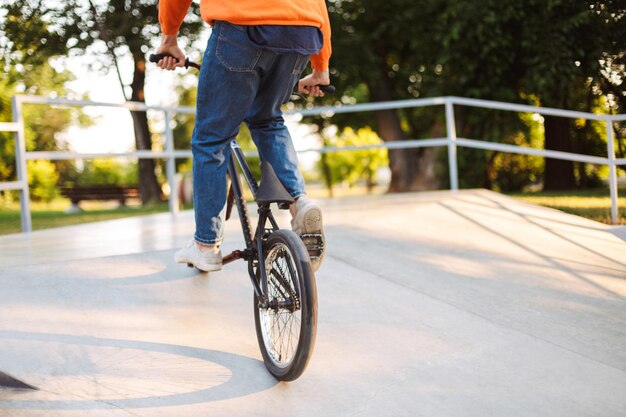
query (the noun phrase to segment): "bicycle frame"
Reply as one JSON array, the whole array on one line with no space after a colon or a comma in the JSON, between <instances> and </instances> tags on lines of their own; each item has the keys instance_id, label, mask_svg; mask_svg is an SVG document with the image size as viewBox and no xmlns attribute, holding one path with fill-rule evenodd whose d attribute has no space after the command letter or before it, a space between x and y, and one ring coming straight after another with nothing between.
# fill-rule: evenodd
<instances>
[{"instance_id":1,"label":"bicycle frame","mask_svg":"<svg viewBox=\"0 0 626 417\"><path fill-rule=\"evenodd\" d=\"M246 249L234 251L223 258L223 265L238 259L245 259L248 263L248 272L256 294L262 305L267 304L267 296L268 290L266 270L263 266L258 265L259 260L263 259L263 238L267 233L279 230L278 225L271 212L269 204L259 204L258 208L259 218L256 229L253 236L251 223L241 184L238 166L256 201L258 189L258 184L251 172L240 147L236 140L232 140L230 148L231 156L227 171L230 178L232 196L237 207L242 227ZM259 275L257 283L257 274L254 270L254 260L257 260L257 270ZM265 226L268 220L272 229L268 231ZM228 205L233 204L230 191ZM227 207L228 214L231 207Z\"/></svg>"}]
</instances>

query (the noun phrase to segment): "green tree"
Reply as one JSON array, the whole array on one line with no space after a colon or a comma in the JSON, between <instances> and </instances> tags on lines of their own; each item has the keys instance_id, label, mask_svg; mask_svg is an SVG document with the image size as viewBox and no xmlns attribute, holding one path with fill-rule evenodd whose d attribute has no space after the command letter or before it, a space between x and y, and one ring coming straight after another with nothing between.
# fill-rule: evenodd
<instances>
[{"instance_id":1,"label":"green tree","mask_svg":"<svg viewBox=\"0 0 626 417\"><path fill-rule=\"evenodd\" d=\"M35 160L33 161L28 161L28 178L30 195L33 200L38 201L50 202L51 201L58 196L57 183L59 179L59 175L54 164L49 161L43 160Z\"/></svg>"},{"instance_id":2,"label":"green tree","mask_svg":"<svg viewBox=\"0 0 626 417\"><path fill-rule=\"evenodd\" d=\"M15 145L13 133L5 132L0 132L0 181L9 181L14 179L14 175L16 171L15 164ZM0 78L0 122L12 122L11 102L11 98L15 93L15 86L9 82L8 77Z\"/></svg>"},{"instance_id":3,"label":"green tree","mask_svg":"<svg viewBox=\"0 0 626 417\"><path fill-rule=\"evenodd\" d=\"M605 46L600 62L602 68L599 77L594 77L592 89L590 95L605 97L602 110L613 114L623 112L626 107L626 49L623 44L626 37L626 5L623 0L604 0L590 2L590 10L604 22L604 31L602 35ZM626 122L616 122L613 126L619 139L617 149L618 157L622 158L626 157ZM621 169L626 173L626 167L622 166Z\"/></svg>"},{"instance_id":4,"label":"green tree","mask_svg":"<svg viewBox=\"0 0 626 417\"><path fill-rule=\"evenodd\" d=\"M433 75L433 67L430 63L433 55L429 53L430 43L419 41L426 38L427 28L418 22L430 21L436 7L435 2L417 2L410 0L370 1L349 1L337 0L328 6L333 28L333 56L331 60L333 81L345 98L339 98L349 102L350 96L365 101L386 101L420 96L419 91L411 85L410 77L418 83ZM391 176L390 191L403 191L436 187L436 181L431 170L425 168L430 166L437 154L431 149L390 150L389 157ZM411 111L382 110L374 112L374 123L364 118L349 115L355 127L372 126L383 141L396 141L427 136L426 132L416 132L410 123ZM336 119L341 128L352 123L341 117Z\"/></svg>"},{"instance_id":5,"label":"green tree","mask_svg":"<svg viewBox=\"0 0 626 417\"><path fill-rule=\"evenodd\" d=\"M601 18L590 11L589 1L553 0L547 4L538 0L524 3L533 10L532 20L527 19L524 27L523 52L524 67L526 71L522 80L522 90L538 97L542 106L592 111L585 104L585 81L588 77L597 78L600 74L599 60L603 54L605 25ZM573 120L554 116L546 116L544 124L545 128L545 149L569 152L577 151L573 135ZM576 187L576 180L573 161L546 159L543 184L546 190L568 189Z\"/></svg>"},{"instance_id":6,"label":"green tree","mask_svg":"<svg viewBox=\"0 0 626 417\"><path fill-rule=\"evenodd\" d=\"M320 164L324 164L323 169L329 169L330 176L327 182L331 196L332 194L332 186L339 183L346 183L351 187L363 180L370 192L376 183L376 172L381 168L388 165L387 150L382 148L353 151L339 152L329 153L324 160L320 160ZM325 146L342 147L369 145L375 145L383 142L378 135L369 128L362 128L355 131L351 128L345 128L340 134L331 136L324 138Z\"/></svg>"},{"instance_id":7,"label":"green tree","mask_svg":"<svg viewBox=\"0 0 626 417\"><path fill-rule=\"evenodd\" d=\"M114 69L117 73L126 100L145 102L146 55L159 34L157 11L157 0L69 0L61 2L49 0L16 0L6 5L8 13L4 29L10 40L6 45L11 59L27 69L46 61L51 57L73 54L92 54L98 57L102 71ZM160 199L161 191L156 177L154 160L141 159L138 163L139 169L139 185L142 201L146 203ZM145 111L132 111L137 150L152 149L152 139ZM191 41L196 39L202 25L198 5L194 4L180 32L185 37ZM125 86L118 61L122 55L133 59L133 76L130 86Z\"/></svg>"},{"instance_id":8,"label":"green tree","mask_svg":"<svg viewBox=\"0 0 626 417\"><path fill-rule=\"evenodd\" d=\"M132 186L137 184L137 172L134 164L123 163L118 160L100 158L86 161L82 170L78 172L73 180L76 185L83 186L111 185L124 186Z\"/></svg>"},{"instance_id":9,"label":"green tree","mask_svg":"<svg viewBox=\"0 0 626 417\"><path fill-rule=\"evenodd\" d=\"M24 105L23 110L25 126L26 151L49 151L68 150L66 144L59 140L59 134L63 133L70 125L78 123L84 126L89 125L91 121L79 110L74 108L49 108L39 105ZM6 77L0 80L0 121L12 121L11 97L16 94L23 93L42 95L72 95L63 85L73 79L72 74L67 71L58 71L46 62L44 62L23 74L16 74L16 70L4 65ZM52 163L29 164L28 169L34 169L38 171L28 177L36 183L31 182L33 197L48 200L55 195L51 187L56 186L60 173L71 171L73 162L65 161L56 161ZM15 142L14 133L2 132L0 136L0 181L9 181L16 179ZM54 173L50 172L50 167L54 167Z\"/></svg>"},{"instance_id":10,"label":"green tree","mask_svg":"<svg viewBox=\"0 0 626 417\"><path fill-rule=\"evenodd\" d=\"M329 6L334 32L332 67L333 81L346 96L363 98L367 101L391 100L430 96L453 95L525 103L535 100L543 105L592 111L599 102L594 98L588 100L588 94L613 96L614 110L622 105L624 94L624 3L619 1L598 2L567 0L517 2L512 0L478 0L471 2L444 0L336 0ZM441 132L442 116L414 110L376 112L373 124L358 117L353 120L374 126L385 141L422 137L426 132ZM528 129L515 114L487 116L482 111L460 107L457 111L457 128L464 137L500 138L511 143L519 141L518 131L524 132L525 144L529 143ZM419 188L420 178L429 175L418 167L428 164L424 150L410 152L389 152L393 192ZM550 149L571 151L576 143L576 131L571 121L547 118L545 122L545 146ZM544 182L547 188L571 187L575 164L547 160ZM468 150L465 164L479 166L484 174L475 176L475 185L487 182L495 153ZM423 122L415 122L416 116L422 118Z\"/></svg>"}]
</instances>

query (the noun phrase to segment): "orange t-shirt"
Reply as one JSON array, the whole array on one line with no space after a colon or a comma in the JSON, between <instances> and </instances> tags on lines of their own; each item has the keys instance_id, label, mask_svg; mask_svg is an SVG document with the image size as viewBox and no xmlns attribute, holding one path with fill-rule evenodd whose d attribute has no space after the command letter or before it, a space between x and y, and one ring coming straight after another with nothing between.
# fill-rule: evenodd
<instances>
[{"instance_id":1,"label":"orange t-shirt","mask_svg":"<svg viewBox=\"0 0 626 417\"><path fill-rule=\"evenodd\" d=\"M319 71L327 70L331 53L331 32L327 8L324 0L271 0L267 1L257 0L201 0L200 5L202 18L210 24L216 20L225 21L240 25L283 25L312 26L320 28L324 37L324 42L321 51L316 55L311 56L311 61L313 68ZM159 20L163 34L176 34L190 6L192 0L159 0Z\"/></svg>"}]
</instances>

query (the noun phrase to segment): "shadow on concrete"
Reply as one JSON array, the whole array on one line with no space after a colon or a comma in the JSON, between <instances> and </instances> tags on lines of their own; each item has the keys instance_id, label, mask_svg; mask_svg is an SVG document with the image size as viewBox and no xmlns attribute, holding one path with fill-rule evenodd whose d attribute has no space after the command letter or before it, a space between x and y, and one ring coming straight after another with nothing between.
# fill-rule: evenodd
<instances>
[{"instance_id":1,"label":"shadow on concrete","mask_svg":"<svg viewBox=\"0 0 626 417\"><path fill-rule=\"evenodd\" d=\"M539 223L532 218L535 216L530 216L513 210L495 199L484 196L482 197L496 204L498 208L506 212L512 213L527 222L535 226L540 227L549 233L567 242L606 260L607 261L621 267L626 267L626 263L619 262L593 249L583 245L555 231L551 228L549 228Z\"/></svg>"},{"instance_id":2,"label":"shadow on concrete","mask_svg":"<svg viewBox=\"0 0 626 417\"><path fill-rule=\"evenodd\" d=\"M589 230L600 231L606 231L609 229L598 222L596 226L592 226L595 221L584 219L585 224L581 224L580 221L568 221L563 218L563 215L577 217L576 215L567 213L557 209L546 207L541 207L543 212L555 211L559 216L541 215L537 212L527 216L538 220L542 220L557 224ZM478 190L480 191L470 196L461 195L455 200L466 203L490 209L496 209L505 208L507 211L519 214L492 196L496 195L500 198L510 199L512 197L505 197L497 193L484 190ZM521 200L515 200L515 205L522 207L527 207L531 209L536 209L538 205ZM476 199L485 200L492 203L490 204L483 201L477 201ZM491 216L495 213L490 212Z\"/></svg>"},{"instance_id":3,"label":"shadow on concrete","mask_svg":"<svg viewBox=\"0 0 626 417\"><path fill-rule=\"evenodd\" d=\"M542 252L544 233L538 233L536 248L482 220L484 216L477 219L462 209L447 203L438 203L439 207L456 216L461 220L482 230L481 237L492 235L495 239L488 241L494 245L511 245L510 254L503 250L485 251L476 246L463 244L463 239L452 243L449 238L430 238L419 232L408 234L392 228L376 232L350 226L328 227L326 232L331 250L326 257L351 267L356 271L366 271L382 280L396 284L406 290L414 291L433 299L482 318L494 324L511 329L558 346L565 346L604 364L624 371L623 352L615 335L622 333L625 295L602 281L595 282L587 277L587 273L596 273L604 259L594 257L596 264L588 263L586 268L569 265L570 260L557 258ZM609 272L603 267L603 277L623 283L623 269L614 268ZM451 229L447 226L441 233L448 233Z\"/></svg>"},{"instance_id":4,"label":"shadow on concrete","mask_svg":"<svg viewBox=\"0 0 626 417\"><path fill-rule=\"evenodd\" d=\"M623 241L626 242L626 226L617 226L610 229L609 232Z\"/></svg>"},{"instance_id":5,"label":"shadow on concrete","mask_svg":"<svg viewBox=\"0 0 626 417\"><path fill-rule=\"evenodd\" d=\"M75 346L85 349L92 349L103 347L138 350L153 353L161 353L182 357L182 363L186 359L192 359L211 362L227 369L230 373L230 377L219 385L171 394L146 395L139 398L112 398L100 399L96 398L84 399L80 393L63 393L62 397L72 399L54 399L60 397L59 393L47 392L43 386L37 395L51 394L49 398L29 399L28 394L22 393L14 399L6 399L6 395L0 398L0 409L63 410L82 410L93 409L165 407L213 402L241 397L267 390L279 383L268 374L262 361L230 353L186 346L130 340L100 338L85 336L9 331L0 331L0 340L4 345L8 341L16 341L39 343L54 343ZM45 378L53 379L63 372L59 371ZM147 377L144 384L149 385L150 381ZM212 377L208 374L207 381ZM160 365L155 363L155 368Z\"/></svg>"},{"instance_id":6,"label":"shadow on concrete","mask_svg":"<svg viewBox=\"0 0 626 417\"><path fill-rule=\"evenodd\" d=\"M555 268L567 273L588 285L617 298L624 298L624 296L590 280L585 277L577 271L561 262L557 261L551 257L543 254L534 249L515 240L505 234L498 231L472 218L453 207L444 203L439 204L458 216L509 242L523 250L528 252L554 266ZM611 261L621 266L621 264L594 251L560 235L541 225L533 222L532 220L527 219L528 223L540 227L546 231L555 235L567 241L588 251Z\"/></svg>"},{"instance_id":7,"label":"shadow on concrete","mask_svg":"<svg viewBox=\"0 0 626 417\"><path fill-rule=\"evenodd\" d=\"M12 287L10 291L0 291L0 305L10 306L16 303L38 306L48 305L60 307L64 309L80 309L91 308L96 305L100 308L117 310L121 307L136 304L138 295L145 300L148 293L145 290L146 286L210 277L206 273L174 263L171 251L164 251L133 255L122 255L86 260L59 262L30 266L13 266L6 269L13 279L19 280L22 285Z\"/></svg>"}]
</instances>

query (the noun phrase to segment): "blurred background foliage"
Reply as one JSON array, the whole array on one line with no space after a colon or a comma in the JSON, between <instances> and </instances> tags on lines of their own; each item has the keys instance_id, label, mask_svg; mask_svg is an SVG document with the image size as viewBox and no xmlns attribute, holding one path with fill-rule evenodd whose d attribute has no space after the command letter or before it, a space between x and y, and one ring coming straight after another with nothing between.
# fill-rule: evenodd
<instances>
[{"instance_id":1,"label":"blurred background foliage","mask_svg":"<svg viewBox=\"0 0 626 417\"><path fill-rule=\"evenodd\" d=\"M388 154L386 148L374 148L372 149L365 149L330 152L323 154L318 165L330 195L333 196L333 185L344 184L351 188L364 180L367 191L371 193L377 182L377 176L380 169L388 165ZM334 132L322 133L324 146L333 148L356 147L366 145L378 145L383 142L371 128L365 127L355 130L350 127L346 127L340 133Z\"/></svg>"},{"instance_id":2,"label":"blurred background foliage","mask_svg":"<svg viewBox=\"0 0 626 417\"><path fill-rule=\"evenodd\" d=\"M562 108L590 112L621 113L626 105L625 60L626 56L626 5L623 1L533 0L522 2L510 0L479 0L468 2L449 0L391 0L379 1L335 0L328 3L334 34L331 67L334 82L345 97L327 99L327 103L347 101L352 97L368 102L451 95ZM550 117L541 120L545 130L538 143L537 130L526 116L456 106L458 136L531 146L537 145L554 150L606 154L606 133L592 126L592 122ZM534 185L550 189L564 189L587 186L597 181L597 172L567 161L547 160L543 167L523 156L509 155L505 158L492 152L465 149L458 153L462 187L485 187L497 189L520 189ZM373 115L338 115L332 120L342 126L372 126L385 141L444 136L443 111L435 112L431 109L411 110L377 112ZM425 151L390 153L392 176L391 189L399 191L443 186L448 181L441 170L420 170L438 156ZM624 135L626 127L623 123L615 126L619 136L619 157L624 155ZM529 169L535 173L526 179L521 178Z\"/></svg>"},{"instance_id":3,"label":"blurred background foliage","mask_svg":"<svg viewBox=\"0 0 626 417\"><path fill-rule=\"evenodd\" d=\"M125 186L136 186L138 179L137 164L133 164L128 161L123 162L118 159L104 159L100 158L91 160L83 161L83 168L73 176L69 178L69 185L86 186L108 185Z\"/></svg>"},{"instance_id":4,"label":"blurred background foliage","mask_svg":"<svg viewBox=\"0 0 626 417\"><path fill-rule=\"evenodd\" d=\"M157 0L0 0L0 65L4 70L14 74L14 83L21 86L28 77L57 57L89 55L97 57L93 62L91 70L116 73L124 98L128 101L145 102L146 56L160 36ZM150 159L140 159L138 163L138 185L143 203L148 205L163 198L159 177L160 168L157 161ZM146 112L142 111L131 111L134 129L135 145L137 150L148 150L153 148L152 134ZM204 24L200 19L198 3L194 3L179 33L191 43L198 38ZM130 58L132 65L132 80L130 84L124 83L120 63L122 57ZM24 93L33 93L24 89Z\"/></svg>"},{"instance_id":5,"label":"blurred background foliage","mask_svg":"<svg viewBox=\"0 0 626 417\"><path fill-rule=\"evenodd\" d=\"M450 95L612 114L623 113L626 106L626 3L622 0L530 0L523 2L508 0L331 0L327 1L333 32L332 81L338 93L314 104L348 104ZM0 79L0 121L11 121L10 98L15 93L72 96L63 86L72 79L72 73L49 66L50 58L75 54L101 54L101 71L121 71L117 63L121 56L133 57L133 84L121 86L129 100L144 101L145 57L158 40L157 0L73 0L62 2L47 0L0 0L0 64L5 76ZM457 136L539 148L606 156L606 129L603 123L455 106ZM551 190L599 186L606 173L603 169L586 164L490 151L459 148L458 157L461 188L483 187L500 191ZM449 184L445 147L384 151L333 152L320 155L317 177L330 191L339 183L373 185L382 166L388 166L391 173L388 189L392 192L444 188ZM361 145L389 141L446 137L443 106L335 115L331 118L305 118L322 146ZM64 150L62 134L71 123L90 123L76 110L41 110L26 108L28 147L39 150ZM154 183L161 181L158 164L139 167L134 174L146 200L162 198ZM0 134L0 180L15 179L12 134ZM176 149L189 149L194 116L179 113L173 121ZM152 149L154 134L145 115L133 114L138 149ZM199 35L202 25L195 2L180 33L189 46ZM74 166L53 162L60 183L72 181L81 170ZM194 106L196 92L180 78L179 105ZM626 123L615 123L618 157L626 156ZM248 130L242 127L239 138L245 151L254 149ZM190 162L183 159L176 161L180 171L190 170ZM312 99L290 105L294 108L312 107ZM113 170L127 168L108 166Z\"/></svg>"}]
</instances>

